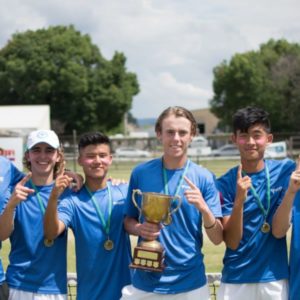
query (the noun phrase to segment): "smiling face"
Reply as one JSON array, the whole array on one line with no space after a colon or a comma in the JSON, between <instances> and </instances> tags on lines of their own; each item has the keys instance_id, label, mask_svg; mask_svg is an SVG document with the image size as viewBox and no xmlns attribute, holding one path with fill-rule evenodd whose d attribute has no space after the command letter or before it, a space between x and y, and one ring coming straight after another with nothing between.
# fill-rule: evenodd
<instances>
[{"instance_id":1,"label":"smiling face","mask_svg":"<svg viewBox=\"0 0 300 300\"><path fill-rule=\"evenodd\" d=\"M263 125L257 124L252 126L251 126L247 132L241 132L239 129L232 137L233 142L235 143L240 152L241 159L243 164L251 161L256 162L263 160L265 150L268 145L272 142L273 138L272 134L268 133Z\"/></svg>"},{"instance_id":2,"label":"smiling face","mask_svg":"<svg viewBox=\"0 0 300 300\"><path fill-rule=\"evenodd\" d=\"M53 180L54 170L56 164L61 161L62 157L58 150L59 149L55 149L46 143L38 143L25 153L25 158L29 163L33 178L44 177L42 178L48 177L51 181Z\"/></svg>"},{"instance_id":3,"label":"smiling face","mask_svg":"<svg viewBox=\"0 0 300 300\"><path fill-rule=\"evenodd\" d=\"M164 161L173 160L182 160L186 159L188 146L192 140L193 136L191 132L191 121L184 117L177 117L172 114L162 120L161 125L161 130L157 132L157 137L161 142L163 147L164 153Z\"/></svg>"},{"instance_id":4,"label":"smiling face","mask_svg":"<svg viewBox=\"0 0 300 300\"><path fill-rule=\"evenodd\" d=\"M107 174L109 166L112 164L112 157L109 145L105 144L92 144L80 149L78 161L79 164L83 169L86 179L86 181L103 179Z\"/></svg>"}]
</instances>

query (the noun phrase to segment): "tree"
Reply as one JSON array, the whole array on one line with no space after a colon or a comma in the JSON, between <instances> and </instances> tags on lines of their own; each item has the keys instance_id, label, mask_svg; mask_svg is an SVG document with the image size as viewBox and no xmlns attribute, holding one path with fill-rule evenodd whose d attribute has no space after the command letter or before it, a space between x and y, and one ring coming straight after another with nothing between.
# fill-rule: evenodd
<instances>
[{"instance_id":1,"label":"tree","mask_svg":"<svg viewBox=\"0 0 300 300\"><path fill-rule=\"evenodd\" d=\"M210 103L212 112L216 114L221 120L220 127L224 128L231 124L233 113L238 109L250 105L262 107L269 112L274 133L275 132L300 131L300 120L299 116L300 110L300 45L293 43L289 43L285 40L270 40L265 44L261 44L259 51L250 51L243 54L235 54L228 64L225 60L218 66L214 68L214 79L213 84L214 96Z\"/></svg>"},{"instance_id":2,"label":"tree","mask_svg":"<svg viewBox=\"0 0 300 300\"><path fill-rule=\"evenodd\" d=\"M0 50L0 105L49 104L51 108L51 119L53 124L60 124L68 134L75 128L79 133L91 130L101 130L106 131L118 126L122 122L124 114L131 108L133 96L139 92L139 87L136 75L127 71L125 66L126 58L122 53L116 52L111 60L106 60L101 54L97 46L93 45L88 35L83 35L72 26L57 26L39 30L14 34L5 47Z\"/></svg>"}]
</instances>

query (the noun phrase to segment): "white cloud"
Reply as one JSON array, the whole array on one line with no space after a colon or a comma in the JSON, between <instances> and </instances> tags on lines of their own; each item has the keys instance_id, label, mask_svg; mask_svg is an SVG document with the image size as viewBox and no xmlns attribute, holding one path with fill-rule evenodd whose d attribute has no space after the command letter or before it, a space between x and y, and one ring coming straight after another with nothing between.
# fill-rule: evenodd
<instances>
[{"instance_id":1,"label":"white cloud","mask_svg":"<svg viewBox=\"0 0 300 300\"><path fill-rule=\"evenodd\" d=\"M195 86L190 83L185 83L179 82L173 77L171 73L164 72L166 73L161 73L159 76L159 81L162 89L167 89L169 93L170 92L177 93L175 94L179 97L186 98L194 98L199 99L204 98L208 99L211 95L211 92L200 88L197 86Z\"/></svg>"},{"instance_id":2,"label":"white cloud","mask_svg":"<svg viewBox=\"0 0 300 300\"><path fill-rule=\"evenodd\" d=\"M225 59L229 60L235 53L258 48L260 44L265 42L272 38L284 38L294 42L300 42L300 27L299 18L300 2L295 0L260 1L256 0L234 0L230 1L216 0L201 2L194 0L126 0L116 0L112 1L98 0L53 0L49 1L27 0L0 0L0 46L4 46L14 32L40 28L52 25L66 25L73 24L78 30L91 36L93 43L98 45L103 55L110 59L115 51L122 51L127 58L127 69L137 74L142 92L134 98L132 112L137 117L156 117L166 106L177 105L183 105L190 109L208 106L208 101L212 96L212 69Z\"/></svg>"}]
</instances>

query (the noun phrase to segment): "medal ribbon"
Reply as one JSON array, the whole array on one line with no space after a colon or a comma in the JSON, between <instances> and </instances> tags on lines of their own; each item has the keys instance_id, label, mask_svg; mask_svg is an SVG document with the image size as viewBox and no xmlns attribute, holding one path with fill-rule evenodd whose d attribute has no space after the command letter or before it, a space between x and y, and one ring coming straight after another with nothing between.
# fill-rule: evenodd
<instances>
[{"instance_id":1,"label":"medal ribbon","mask_svg":"<svg viewBox=\"0 0 300 300\"><path fill-rule=\"evenodd\" d=\"M32 186L34 189L39 203L40 209L43 215L45 214L45 207L41 198L38 190L36 186L32 181L30 178L30 181L29 181Z\"/></svg>"},{"instance_id":2,"label":"medal ribbon","mask_svg":"<svg viewBox=\"0 0 300 300\"><path fill-rule=\"evenodd\" d=\"M265 169L267 184L267 208L265 209L262 204L262 202L259 197L256 191L252 185L251 186L250 188L255 198L257 203L263 214L265 221L268 213L270 209L270 176L268 167L266 163L265 164ZM242 172L245 177L246 173L244 171Z\"/></svg>"},{"instance_id":3,"label":"medal ribbon","mask_svg":"<svg viewBox=\"0 0 300 300\"><path fill-rule=\"evenodd\" d=\"M180 188L182 184L185 175L186 175L190 162L190 160L188 160L185 167L183 171L176 187L175 195L173 196L177 196ZM164 166L164 164L162 168L163 170L164 188L164 193L167 195L169 195L168 181L167 176L167 172Z\"/></svg>"},{"instance_id":4,"label":"medal ribbon","mask_svg":"<svg viewBox=\"0 0 300 300\"><path fill-rule=\"evenodd\" d=\"M107 182L108 197L109 201L108 214L108 219L106 223L104 217L104 216L101 211L99 206L94 196L87 186L86 184L85 187L91 198L96 210L97 214L107 236L109 235L110 225L112 210L112 199L111 190L109 185Z\"/></svg>"},{"instance_id":5,"label":"medal ribbon","mask_svg":"<svg viewBox=\"0 0 300 300\"><path fill-rule=\"evenodd\" d=\"M40 209L42 213L43 216L45 213L45 207L41 198L38 190L36 186L32 181L30 178L30 183L34 189L39 203ZM51 247L53 245L54 241L55 240L45 239L44 240L44 245L47 247Z\"/></svg>"}]
</instances>

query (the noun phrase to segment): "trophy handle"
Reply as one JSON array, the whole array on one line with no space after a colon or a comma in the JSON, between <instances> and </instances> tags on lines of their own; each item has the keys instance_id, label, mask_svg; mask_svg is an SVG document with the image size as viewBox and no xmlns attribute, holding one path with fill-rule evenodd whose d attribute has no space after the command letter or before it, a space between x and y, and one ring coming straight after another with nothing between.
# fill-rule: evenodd
<instances>
[{"instance_id":1,"label":"trophy handle","mask_svg":"<svg viewBox=\"0 0 300 300\"><path fill-rule=\"evenodd\" d=\"M172 222L172 218L171 215L177 211L180 207L182 202L181 197L177 195L176 195L172 198L174 199L178 199L178 203L177 207L170 211L169 211L167 216L163 222L163 225L168 225Z\"/></svg>"},{"instance_id":2,"label":"trophy handle","mask_svg":"<svg viewBox=\"0 0 300 300\"><path fill-rule=\"evenodd\" d=\"M178 199L178 203L177 207L170 211L169 213L170 215L176 212L180 207L182 203L181 197L178 195L176 195L172 198L174 199Z\"/></svg>"},{"instance_id":3,"label":"trophy handle","mask_svg":"<svg viewBox=\"0 0 300 300\"><path fill-rule=\"evenodd\" d=\"M138 209L139 213L139 221L140 219L142 214L142 210L141 209L138 205L135 199L135 195L136 193L140 195L142 195L142 194L141 190L137 189L133 189L132 196L132 200L136 208Z\"/></svg>"}]
</instances>

